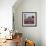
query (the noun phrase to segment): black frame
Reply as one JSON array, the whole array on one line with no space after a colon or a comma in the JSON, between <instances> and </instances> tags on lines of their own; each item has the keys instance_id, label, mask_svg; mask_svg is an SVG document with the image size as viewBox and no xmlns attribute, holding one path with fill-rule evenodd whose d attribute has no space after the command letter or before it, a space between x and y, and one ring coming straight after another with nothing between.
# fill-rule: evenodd
<instances>
[{"instance_id":1,"label":"black frame","mask_svg":"<svg viewBox=\"0 0 46 46\"><path fill-rule=\"evenodd\" d=\"M25 27L36 27L37 25L37 12L22 12L22 26ZM35 25L27 26L23 25L23 20L24 22L23 18L24 14L23 16L24 13L31 13L31 14L35 13L35 18L36 16L35 21Z\"/></svg>"}]
</instances>

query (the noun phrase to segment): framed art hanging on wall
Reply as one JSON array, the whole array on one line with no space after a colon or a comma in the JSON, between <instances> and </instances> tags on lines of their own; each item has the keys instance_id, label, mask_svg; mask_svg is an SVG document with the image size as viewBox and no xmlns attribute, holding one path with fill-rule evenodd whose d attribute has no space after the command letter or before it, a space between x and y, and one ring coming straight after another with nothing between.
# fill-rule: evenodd
<instances>
[{"instance_id":1,"label":"framed art hanging on wall","mask_svg":"<svg viewBox=\"0 0 46 46\"><path fill-rule=\"evenodd\" d=\"M37 12L22 12L22 26L29 27L36 27L37 25Z\"/></svg>"}]
</instances>

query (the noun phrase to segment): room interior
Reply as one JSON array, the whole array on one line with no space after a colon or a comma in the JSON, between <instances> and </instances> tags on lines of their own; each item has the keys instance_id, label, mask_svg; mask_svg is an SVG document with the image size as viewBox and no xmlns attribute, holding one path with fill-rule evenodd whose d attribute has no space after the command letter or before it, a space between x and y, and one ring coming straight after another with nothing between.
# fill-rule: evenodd
<instances>
[{"instance_id":1,"label":"room interior","mask_svg":"<svg viewBox=\"0 0 46 46\"><path fill-rule=\"evenodd\" d=\"M6 0L0 0L0 46L46 46L46 28L45 27L46 27L46 21L45 20L46 20L46 1L45 0L7 0L7 1ZM25 14L30 17L30 13L31 15L34 15L34 21L35 23L31 24L29 20L29 23L26 24L24 24L24 19L25 17L24 17ZM36 24L36 26L33 25L33 24ZM37 14L35 14L36 12ZM27 17L28 18L28 17ZM35 18L36 17L36 18ZM30 20L30 19L29 19ZM26 21L27 22L27 21ZM30 24L30 25L29 24ZM29 26L28 25L29 25ZM33 25L33 26L32 25Z\"/></svg>"}]
</instances>

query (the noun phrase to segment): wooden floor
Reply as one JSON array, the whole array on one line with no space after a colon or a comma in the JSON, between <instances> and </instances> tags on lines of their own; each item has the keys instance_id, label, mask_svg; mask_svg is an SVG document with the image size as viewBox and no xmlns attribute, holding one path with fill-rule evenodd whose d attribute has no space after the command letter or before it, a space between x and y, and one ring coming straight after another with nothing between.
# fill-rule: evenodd
<instances>
[{"instance_id":1,"label":"wooden floor","mask_svg":"<svg viewBox=\"0 0 46 46\"><path fill-rule=\"evenodd\" d=\"M11 40L6 40L6 42L2 43L0 46L16 46L15 43L15 39Z\"/></svg>"}]
</instances>

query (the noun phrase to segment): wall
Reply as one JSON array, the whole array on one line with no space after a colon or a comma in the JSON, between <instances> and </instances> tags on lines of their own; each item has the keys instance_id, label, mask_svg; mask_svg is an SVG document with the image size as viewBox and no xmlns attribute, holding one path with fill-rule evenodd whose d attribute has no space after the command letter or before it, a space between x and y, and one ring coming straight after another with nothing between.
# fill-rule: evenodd
<instances>
[{"instance_id":1,"label":"wall","mask_svg":"<svg viewBox=\"0 0 46 46\"><path fill-rule=\"evenodd\" d=\"M22 0L21 4L20 2L21 0L20 1L18 0L19 3L16 2L13 7L13 10L15 22L14 21L15 26L15 30L20 30L17 32L23 32L23 36L26 38L27 37L29 39L31 39L35 41L36 46L46 46L46 0ZM37 27L22 27L22 13L23 11L27 11L25 12L30 11L28 12L32 11L37 12Z\"/></svg>"},{"instance_id":2,"label":"wall","mask_svg":"<svg viewBox=\"0 0 46 46\"><path fill-rule=\"evenodd\" d=\"M12 7L16 1L17 0L0 0L0 27L8 27L6 28L12 29Z\"/></svg>"},{"instance_id":3,"label":"wall","mask_svg":"<svg viewBox=\"0 0 46 46\"><path fill-rule=\"evenodd\" d=\"M24 0L20 3L19 4L19 6L16 2L16 5L13 6L14 10L13 8L15 22L14 21L15 26L15 30L20 30L17 32L22 32L23 34L23 36L26 40L26 38L29 39L34 40L36 45L37 46L41 46L41 1L39 0ZM22 12L37 12L37 27L22 27ZM18 5L17 7L15 6ZM19 2L21 1L17 1Z\"/></svg>"},{"instance_id":4,"label":"wall","mask_svg":"<svg viewBox=\"0 0 46 46\"><path fill-rule=\"evenodd\" d=\"M41 3L41 37L42 39L41 38L42 42L42 46L46 46L46 0L42 0Z\"/></svg>"},{"instance_id":5,"label":"wall","mask_svg":"<svg viewBox=\"0 0 46 46\"><path fill-rule=\"evenodd\" d=\"M6 31L3 31L3 30L5 29L2 30L1 28L1 27L5 28L3 27L9 28L7 29L11 30L13 25L11 24L13 23L12 18L12 14L13 16L12 11L12 7L16 1L17 0L0 0L0 30L1 35L0 33L0 38L5 38L5 34L6 36L11 34L8 32L10 31L5 32ZM2 31L3 33L1 33ZM8 38L9 38L9 37L8 36Z\"/></svg>"}]
</instances>

